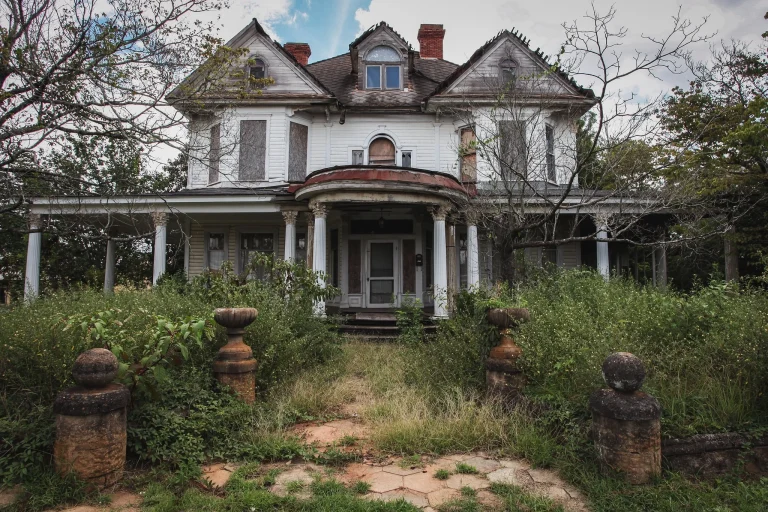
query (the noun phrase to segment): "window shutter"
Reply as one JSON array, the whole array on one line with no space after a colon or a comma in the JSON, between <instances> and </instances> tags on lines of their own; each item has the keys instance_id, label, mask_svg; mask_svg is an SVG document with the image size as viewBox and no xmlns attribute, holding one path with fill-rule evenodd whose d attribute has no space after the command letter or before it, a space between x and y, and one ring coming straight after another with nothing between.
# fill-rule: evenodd
<instances>
[{"instance_id":1,"label":"window shutter","mask_svg":"<svg viewBox=\"0 0 768 512\"><path fill-rule=\"evenodd\" d=\"M240 122L239 174L240 181L257 181L266 179L266 121L262 120L245 120Z\"/></svg>"},{"instance_id":2,"label":"window shutter","mask_svg":"<svg viewBox=\"0 0 768 512\"><path fill-rule=\"evenodd\" d=\"M302 124L290 122L289 143L290 146L289 159L288 180L291 182L304 181L306 177L308 145L308 127Z\"/></svg>"},{"instance_id":3,"label":"window shutter","mask_svg":"<svg viewBox=\"0 0 768 512\"><path fill-rule=\"evenodd\" d=\"M461 180L465 182L475 182L477 177L476 166L476 136L472 128L463 128L461 131L461 148L462 152L461 157Z\"/></svg>"},{"instance_id":4,"label":"window shutter","mask_svg":"<svg viewBox=\"0 0 768 512\"><path fill-rule=\"evenodd\" d=\"M218 182L220 178L220 123L210 128L210 140L209 163L209 173L208 180L209 184L212 183Z\"/></svg>"}]
</instances>

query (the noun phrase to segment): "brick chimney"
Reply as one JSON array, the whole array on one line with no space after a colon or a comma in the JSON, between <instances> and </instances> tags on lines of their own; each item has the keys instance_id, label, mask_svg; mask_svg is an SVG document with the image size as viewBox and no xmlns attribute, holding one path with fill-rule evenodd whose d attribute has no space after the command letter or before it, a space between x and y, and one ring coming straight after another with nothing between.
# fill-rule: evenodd
<instances>
[{"instance_id":1,"label":"brick chimney","mask_svg":"<svg viewBox=\"0 0 768 512\"><path fill-rule=\"evenodd\" d=\"M442 24L421 24L418 34L419 48L421 58L432 58L443 59L443 42L445 31Z\"/></svg>"},{"instance_id":2,"label":"brick chimney","mask_svg":"<svg viewBox=\"0 0 768 512\"><path fill-rule=\"evenodd\" d=\"M293 56L301 65L305 66L308 64L308 60L311 54L310 46L306 43L301 43L289 42L284 45L285 50Z\"/></svg>"}]
</instances>

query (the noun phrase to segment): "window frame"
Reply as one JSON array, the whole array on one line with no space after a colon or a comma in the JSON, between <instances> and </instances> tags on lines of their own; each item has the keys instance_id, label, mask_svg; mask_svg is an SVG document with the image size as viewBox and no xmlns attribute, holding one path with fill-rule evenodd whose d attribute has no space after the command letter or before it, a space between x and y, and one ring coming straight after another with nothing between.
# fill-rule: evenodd
<instances>
[{"instance_id":1,"label":"window frame","mask_svg":"<svg viewBox=\"0 0 768 512\"><path fill-rule=\"evenodd\" d=\"M477 183L477 133L475 124L468 124L468 125L462 126L458 129L459 141L459 148L460 152L459 157L459 176L461 181L469 183ZM469 152L463 151L463 134L466 132L472 133L471 134L476 146ZM465 159L471 155L474 155L474 165L471 170L473 172L466 172L466 166ZM464 180L465 175L470 179Z\"/></svg>"},{"instance_id":2,"label":"window frame","mask_svg":"<svg viewBox=\"0 0 768 512\"><path fill-rule=\"evenodd\" d=\"M364 61L365 68L364 88L367 90L393 91L398 90L403 90L403 73L403 60L399 51L392 47L386 44L380 44L369 50ZM390 49L400 57L399 60L385 61L368 60L368 56L372 51L379 47L385 47ZM398 68L398 83L396 87L389 87L387 84L387 68ZM368 78L368 68L379 67L379 87L370 86Z\"/></svg>"},{"instance_id":3,"label":"window frame","mask_svg":"<svg viewBox=\"0 0 768 512\"><path fill-rule=\"evenodd\" d=\"M499 82L502 87L507 87L512 81L512 83L516 82L519 77L518 72L519 68L519 64L515 61L510 59L505 59L500 61L498 65L498 76ZM504 77L505 74L505 70L511 70L512 79L506 81Z\"/></svg>"},{"instance_id":4,"label":"window frame","mask_svg":"<svg viewBox=\"0 0 768 512\"><path fill-rule=\"evenodd\" d=\"M381 86L382 84L382 75L381 64L373 65L366 64L365 69L365 86L366 90L383 90ZM378 68L379 72L379 86L375 87L370 85L369 82L368 70L372 68Z\"/></svg>"},{"instance_id":5,"label":"window frame","mask_svg":"<svg viewBox=\"0 0 768 512\"><path fill-rule=\"evenodd\" d=\"M371 138L366 147L364 151L364 161L367 163L364 165L372 165L391 166L396 167L401 166L400 161L400 151L398 148L397 144L393 138L383 133L379 133ZM394 149L394 160L392 164L372 164L370 161L370 148L373 143L379 139L385 139L389 141L392 145Z\"/></svg>"},{"instance_id":6,"label":"window frame","mask_svg":"<svg viewBox=\"0 0 768 512\"><path fill-rule=\"evenodd\" d=\"M204 232L204 261L203 270L218 271L221 269L210 269L210 256L209 241L211 235L223 235L223 250L224 256L222 263L229 261L229 245L228 228L225 226L207 226Z\"/></svg>"},{"instance_id":7,"label":"window frame","mask_svg":"<svg viewBox=\"0 0 768 512\"><path fill-rule=\"evenodd\" d=\"M279 228L271 226L242 226L237 228L236 239L236 260L234 263L237 274L243 274L245 263L242 256L242 240L244 235L271 235L273 238L273 247L272 254L274 258L278 258L279 244Z\"/></svg>"},{"instance_id":8,"label":"window frame","mask_svg":"<svg viewBox=\"0 0 768 512\"><path fill-rule=\"evenodd\" d=\"M414 166L414 151L409 149L405 150L399 151L400 165L400 167L406 167L413 168ZM408 154L410 159L410 163L407 167L403 162L403 160L406 154ZM396 161L397 159L397 154L396 155ZM397 148L396 151L397 152Z\"/></svg>"},{"instance_id":9,"label":"window frame","mask_svg":"<svg viewBox=\"0 0 768 512\"><path fill-rule=\"evenodd\" d=\"M269 76L269 65L267 61L263 56L259 55L251 55L248 59L246 63L246 79L249 86L257 88L261 88L265 86L259 86L252 83L252 80L266 80ZM257 62L261 62L263 66L264 72L264 76L261 78L257 78L253 77L252 72L252 68L258 67L254 65L251 65L251 62L255 63Z\"/></svg>"},{"instance_id":10,"label":"window frame","mask_svg":"<svg viewBox=\"0 0 768 512\"><path fill-rule=\"evenodd\" d=\"M312 124L308 121L294 116L294 117L287 119L286 128L286 147L287 149L285 161L285 176L286 182L290 182L290 164L291 146L290 127L291 123L303 125L307 127L307 139L306 164L305 168L304 179L309 175L310 171L312 132Z\"/></svg>"},{"instance_id":11,"label":"window frame","mask_svg":"<svg viewBox=\"0 0 768 512\"><path fill-rule=\"evenodd\" d=\"M221 172L220 168L221 164L221 121L217 119L215 122L208 127L208 139L209 143L208 156L208 163L207 167L208 173L208 185L213 185L221 182ZM215 144L214 146L214 133L216 133Z\"/></svg>"},{"instance_id":12,"label":"window frame","mask_svg":"<svg viewBox=\"0 0 768 512\"><path fill-rule=\"evenodd\" d=\"M546 181L557 184L557 168L556 159L555 136L555 131L554 126L550 123L545 123L545 160L546 172L545 177Z\"/></svg>"}]
</instances>

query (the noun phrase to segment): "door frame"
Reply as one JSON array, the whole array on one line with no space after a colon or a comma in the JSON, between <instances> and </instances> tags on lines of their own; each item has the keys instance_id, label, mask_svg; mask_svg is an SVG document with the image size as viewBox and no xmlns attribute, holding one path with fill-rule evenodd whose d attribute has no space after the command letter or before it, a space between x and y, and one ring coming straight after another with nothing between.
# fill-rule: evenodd
<instances>
[{"instance_id":1,"label":"door frame","mask_svg":"<svg viewBox=\"0 0 768 512\"><path fill-rule=\"evenodd\" d=\"M368 238L364 240L365 244L364 277L364 284L365 288L364 299L364 307L371 308L399 307L401 299L400 271L401 267L400 239L384 239ZM394 302L371 304L370 299L371 245L376 243L391 243L393 246L393 290Z\"/></svg>"}]
</instances>

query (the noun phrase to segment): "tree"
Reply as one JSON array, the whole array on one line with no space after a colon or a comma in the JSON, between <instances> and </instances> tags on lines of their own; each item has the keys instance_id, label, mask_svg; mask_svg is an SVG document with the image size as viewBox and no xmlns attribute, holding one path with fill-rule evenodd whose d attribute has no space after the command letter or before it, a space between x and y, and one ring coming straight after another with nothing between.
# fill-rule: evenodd
<instances>
[{"instance_id":1,"label":"tree","mask_svg":"<svg viewBox=\"0 0 768 512\"><path fill-rule=\"evenodd\" d=\"M726 220L729 230L726 240L726 273L728 278L738 278L735 244L739 244L752 264L759 264L768 241L768 231L765 227L768 219L768 118L768 59L766 42L755 50L745 43L734 41L713 48L711 62L690 62L694 78L687 88L675 88L663 106L660 116L665 130L663 139L667 157L677 162L666 169L664 176L670 187L683 189L691 196L707 201L713 216L717 215Z\"/></svg>"},{"instance_id":2,"label":"tree","mask_svg":"<svg viewBox=\"0 0 768 512\"><path fill-rule=\"evenodd\" d=\"M680 236L664 239L667 228L658 213L685 212L693 218L701 215L696 198L664 186L662 171L673 163L660 157L653 146L660 123L655 114L663 101L663 94L646 100L621 91L622 84L632 76L683 72L690 47L709 39L702 27L676 15L668 32L660 37L644 36L645 51L632 49L629 57L624 42L628 29L614 26L615 9L602 14L593 9L582 21L564 25L565 42L556 62L545 69L522 70L511 80L502 82L496 77L489 78L485 87L492 92L493 101L467 95L457 112L475 132L471 145L478 155L477 175L486 178L477 182L477 197L466 207L475 209L481 217L479 222L489 233L503 263L502 277L513 280L517 266L517 250L525 248L552 248L565 243L595 241L603 229L610 237L605 241L656 247ZM582 96L564 101L561 83L580 90ZM594 90L594 95L575 84L583 81ZM686 235L696 237L701 235L689 231ZM507 61L516 60L511 52Z\"/></svg>"},{"instance_id":3,"label":"tree","mask_svg":"<svg viewBox=\"0 0 768 512\"><path fill-rule=\"evenodd\" d=\"M211 24L198 21L201 13L222 8L220 0L39 0L2 0L0 5L3 21L0 27L0 87L0 215L22 208L27 198L47 189L63 195L74 193L104 193L103 181L94 182L74 172L42 164L47 154L67 146L70 136L104 137L121 144L142 147L147 153L160 144L183 150L183 117L165 104L164 96L203 61L226 67L226 61L237 52L227 52L211 34Z\"/></svg>"}]
</instances>

